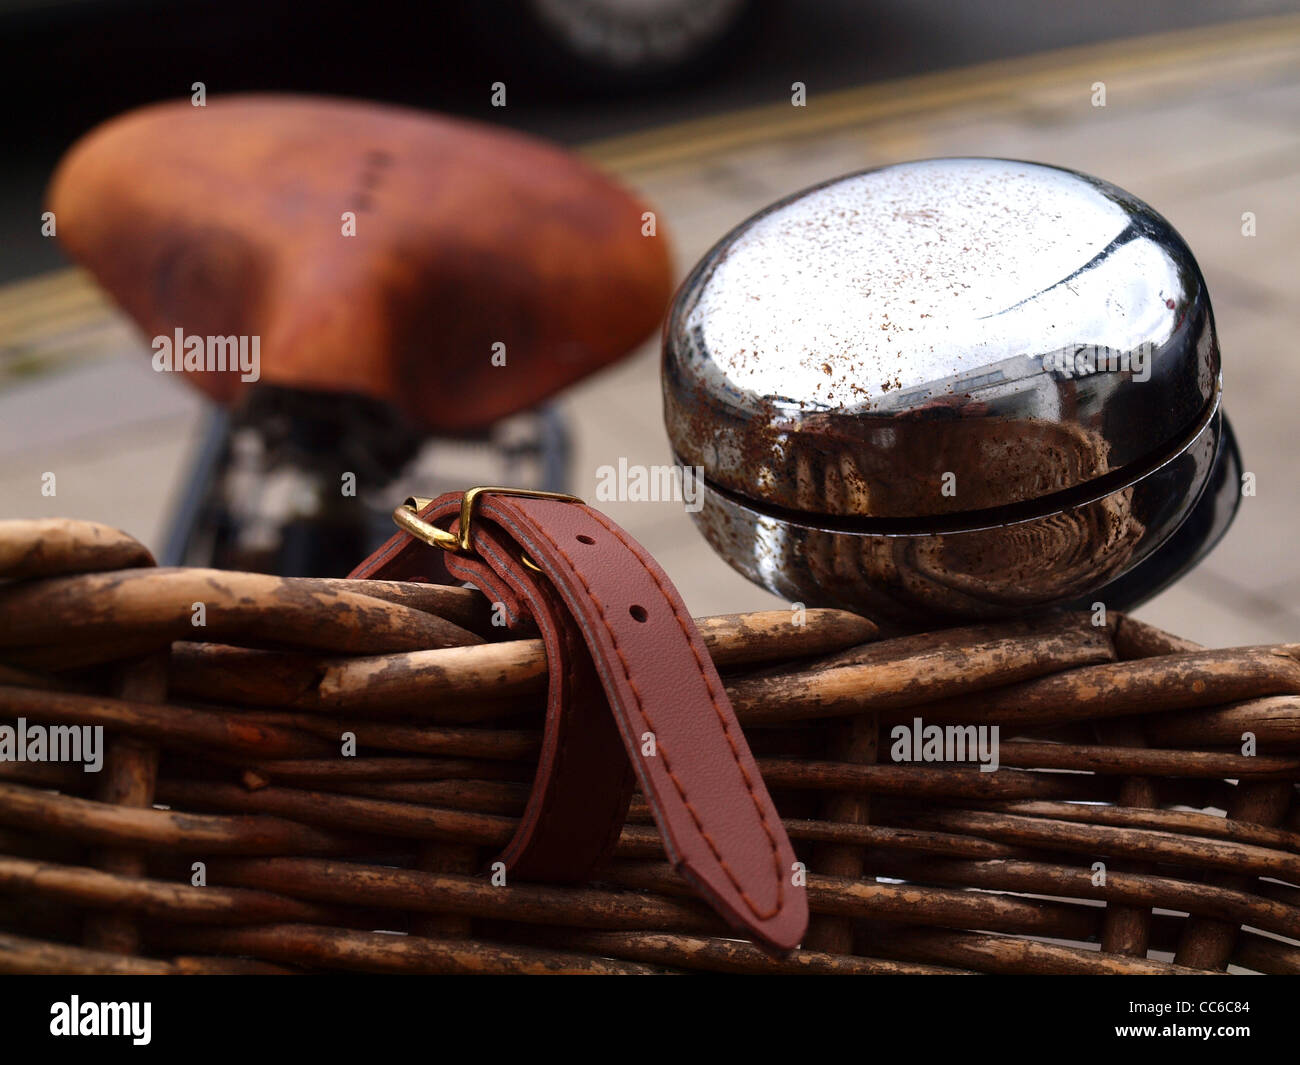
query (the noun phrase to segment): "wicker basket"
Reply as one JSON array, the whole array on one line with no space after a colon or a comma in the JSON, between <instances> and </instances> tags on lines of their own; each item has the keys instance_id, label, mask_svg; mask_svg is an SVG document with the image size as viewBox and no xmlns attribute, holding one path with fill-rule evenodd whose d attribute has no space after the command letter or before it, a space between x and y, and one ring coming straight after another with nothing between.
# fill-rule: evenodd
<instances>
[{"instance_id":1,"label":"wicker basket","mask_svg":"<svg viewBox=\"0 0 1300 1065\"><path fill-rule=\"evenodd\" d=\"M778 960L730 933L666 863L646 806L637 800L615 854L590 886L496 883L485 868L523 808L537 741L546 663L538 640L504 639L475 591L415 584L288 579L204 570L156 569L140 544L105 526L69 521L0 521L0 726L103 726L106 752L100 773L70 763L0 760L0 972L517 972L1142 973L1221 969L1300 973L1300 646L1205 651L1128 618L1060 615L876 641L871 623L841 612L750 614L700 622L802 862L814 917L804 948ZM1000 769L892 759L894 727L927 723L1000 726Z\"/></svg>"}]
</instances>

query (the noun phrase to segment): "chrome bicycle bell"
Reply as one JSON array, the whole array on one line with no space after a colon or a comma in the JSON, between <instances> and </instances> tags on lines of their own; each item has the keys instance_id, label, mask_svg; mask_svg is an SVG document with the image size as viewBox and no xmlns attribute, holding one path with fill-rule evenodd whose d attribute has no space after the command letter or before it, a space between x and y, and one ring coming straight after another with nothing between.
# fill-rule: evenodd
<instances>
[{"instance_id":1,"label":"chrome bicycle bell","mask_svg":"<svg viewBox=\"0 0 1300 1065\"><path fill-rule=\"evenodd\" d=\"M677 293L664 335L663 382L668 433L679 463L703 469L704 505L694 516L709 543L739 572L791 601L844 607L902 627L1004 616L1050 606L1099 602L1123 610L1151 596L1199 561L1228 527L1239 499L1240 462L1221 408L1220 357L1206 285L1190 250L1166 220L1137 198L1104 181L1064 169L1010 160L972 158L917 161L842 177L783 199L735 228L703 258Z\"/></svg>"}]
</instances>

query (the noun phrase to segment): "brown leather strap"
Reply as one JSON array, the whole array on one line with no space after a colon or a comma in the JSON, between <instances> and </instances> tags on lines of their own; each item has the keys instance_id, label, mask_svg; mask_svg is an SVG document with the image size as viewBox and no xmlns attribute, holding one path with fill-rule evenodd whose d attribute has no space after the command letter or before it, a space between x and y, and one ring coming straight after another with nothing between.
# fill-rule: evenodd
<instances>
[{"instance_id":1,"label":"brown leather strap","mask_svg":"<svg viewBox=\"0 0 1300 1065\"><path fill-rule=\"evenodd\" d=\"M624 819L630 786L629 763L654 814L670 861L729 922L768 945L785 950L798 944L808 923L805 890L794 882L794 854L709 655L678 593L657 563L614 522L581 503L498 495L484 496L472 527L472 555L446 554L400 532L350 575L357 578L417 577L441 554L451 574L475 584L503 607L512 625L535 621L545 641L550 679L543 749L526 812L502 858L515 875L539 879L583 879L613 844ZM453 493L432 502L420 515L435 524L459 514L461 497ZM542 572L531 570L519 560L524 552Z\"/></svg>"}]
</instances>

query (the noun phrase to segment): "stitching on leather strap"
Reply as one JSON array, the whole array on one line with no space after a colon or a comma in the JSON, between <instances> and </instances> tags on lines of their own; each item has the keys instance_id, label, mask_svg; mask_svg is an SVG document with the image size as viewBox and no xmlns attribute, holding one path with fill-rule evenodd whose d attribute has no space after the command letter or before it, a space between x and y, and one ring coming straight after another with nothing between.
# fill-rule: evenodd
<instances>
[{"instance_id":1,"label":"stitching on leather strap","mask_svg":"<svg viewBox=\"0 0 1300 1065\"><path fill-rule=\"evenodd\" d=\"M557 704L565 698L573 699L577 697L577 681L575 667L575 659L577 651L573 645L573 638L564 625L559 625L557 635L565 670L563 683L557 678L549 695ZM529 841L545 838L548 829L555 819L556 788L550 786L546 792ZM568 758L568 728L557 736L556 748L550 774L552 781L562 780ZM548 706L548 713L559 714L561 709L559 705ZM536 782L530 787L530 792L535 792ZM540 774L542 770L540 764L536 772Z\"/></svg>"},{"instance_id":2,"label":"stitching on leather strap","mask_svg":"<svg viewBox=\"0 0 1300 1065\"><path fill-rule=\"evenodd\" d=\"M550 623L552 612L543 608L547 606L545 593L539 588L528 586L522 577L515 578L509 558L504 560L491 541L478 535L474 541L479 554L495 565L482 564L473 576L490 578L483 582L492 585L499 576L513 594L525 601L538 624L552 630L558 652L564 666L564 680L548 671L548 693L547 722L562 712L561 703L565 697L575 698L577 686L574 640L566 625L554 625ZM527 806L519 828L503 853L512 855L510 864L518 864L534 840L542 838L555 816L555 788L548 788L539 807L534 810L530 802ZM568 750L567 735L558 735L549 776L557 781L564 771ZM536 778L530 788L530 798L536 795ZM534 775L542 773L540 762Z\"/></svg>"},{"instance_id":3,"label":"stitching on leather strap","mask_svg":"<svg viewBox=\"0 0 1300 1065\"><path fill-rule=\"evenodd\" d=\"M512 593L519 596L540 626L548 625L551 619L566 609L556 592L533 582L520 571L516 562L489 537L476 535L475 542L479 555L493 563L492 567L483 566L480 570L505 582ZM578 671L579 656L590 652L567 624L550 624L564 665L567 687L553 688L548 680L548 725L553 713L558 719L563 713L562 700L567 696L571 701L581 695ZM549 788L533 819L528 841L545 838L557 816L555 788ZM556 781L564 778L569 757L571 730L568 726L559 734L549 776ZM606 853L621 831L623 820L621 816L610 820L600 851ZM522 821L521 827L504 853L514 851L524 828ZM514 854L513 861L517 865L527 847ZM536 782L530 789L530 796L535 794Z\"/></svg>"},{"instance_id":4,"label":"stitching on leather strap","mask_svg":"<svg viewBox=\"0 0 1300 1065\"><path fill-rule=\"evenodd\" d=\"M494 606L499 603L505 611L509 623L506 628L516 627L523 619L523 613L518 614L512 609L510 600L517 594L507 579L501 576L489 565L481 561L477 568L466 565L453 557L447 561L448 572L455 576L459 576L480 588L484 593L493 596ZM491 555L499 564L500 560L494 551L489 547L486 553Z\"/></svg>"},{"instance_id":5,"label":"stitching on leather strap","mask_svg":"<svg viewBox=\"0 0 1300 1065\"><path fill-rule=\"evenodd\" d=\"M710 850L737 892L752 912L761 919L768 919L781 911L784 905L785 885L777 841L757 793L753 780L742 762L726 716L718 704L717 695L675 602L654 571L646 567L647 572L666 601L700 669L712 706L733 754L770 846L778 888L776 904L770 909L761 909L739 881L711 836L706 830L680 779L672 770L665 749L659 748L668 776ZM583 584L588 596L595 605L621 663L625 677L636 701L638 710L653 733L658 731L645 707L604 607L580 569L562 546L536 521L528 519L531 527L554 546ZM584 510L642 562L640 554L618 528L607 522L599 512L584 506ZM513 509L528 517L517 504Z\"/></svg>"}]
</instances>

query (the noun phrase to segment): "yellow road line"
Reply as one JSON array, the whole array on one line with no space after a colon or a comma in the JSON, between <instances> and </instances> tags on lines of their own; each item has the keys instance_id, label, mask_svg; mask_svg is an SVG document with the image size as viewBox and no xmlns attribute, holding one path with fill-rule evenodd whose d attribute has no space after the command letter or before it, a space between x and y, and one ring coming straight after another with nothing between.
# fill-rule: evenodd
<instances>
[{"instance_id":1,"label":"yellow road line","mask_svg":"<svg viewBox=\"0 0 1300 1065\"><path fill-rule=\"evenodd\" d=\"M0 322L6 331L1 335L6 343L22 327L32 322L56 317L107 304L107 298L96 288L90 275L80 268L73 267L56 270L27 279L0 286Z\"/></svg>"},{"instance_id":2,"label":"yellow road line","mask_svg":"<svg viewBox=\"0 0 1300 1065\"><path fill-rule=\"evenodd\" d=\"M1186 81L1206 79L1208 67L1217 63L1255 63L1266 52L1294 65L1300 44L1300 15L1285 15L1062 49L819 94L810 86L808 107L796 108L785 102L739 110L594 142L581 149L586 156L619 174L695 161L756 143L795 136L804 137L849 126L964 105L1077 82L1083 95L1093 81L1165 72L1184 75Z\"/></svg>"},{"instance_id":3,"label":"yellow road line","mask_svg":"<svg viewBox=\"0 0 1300 1065\"><path fill-rule=\"evenodd\" d=\"M1093 81L1132 84L1149 98L1153 85L1164 81L1185 92L1188 85L1205 85L1237 68L1257 73L1278 65L1293 71L1300 63L1300 15L1285 15L1196 28L1064 49L876 83L821 94L811 85L808 108L794 108L787 102L750 108L590 143L581 152L629 181L650 170L695 164L747 146L789 138L801 139L855 126L883 123L977 105L1025 105L1026 97L1078 90L1083 99ZM110 321L117 313L83 269L67 268L0 287L0 344L57 348L64 323L84 324L87 310L95 309Z\"/></svg>"}]
</instances>

